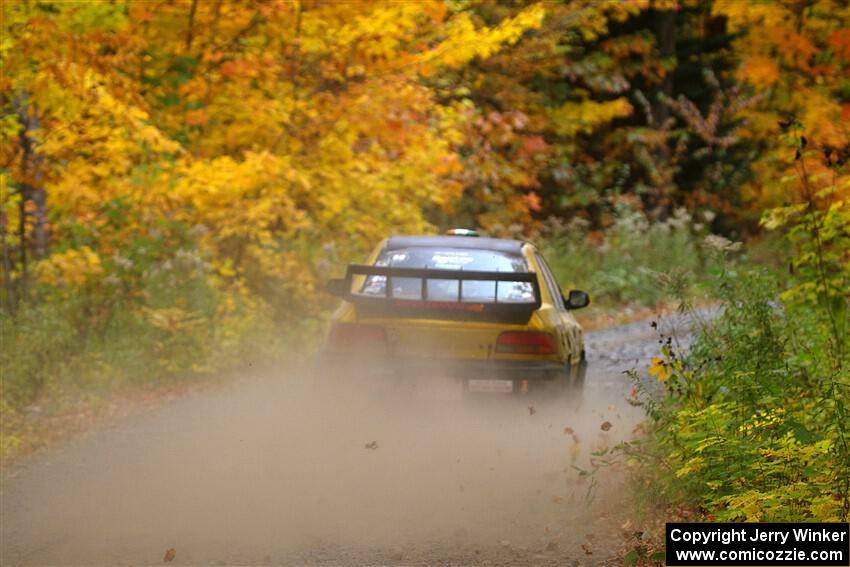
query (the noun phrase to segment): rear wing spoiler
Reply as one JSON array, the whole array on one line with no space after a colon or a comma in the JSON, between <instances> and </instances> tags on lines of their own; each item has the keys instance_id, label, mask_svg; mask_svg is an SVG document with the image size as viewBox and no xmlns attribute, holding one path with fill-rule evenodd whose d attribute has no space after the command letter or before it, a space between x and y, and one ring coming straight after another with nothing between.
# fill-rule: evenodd
<instances>
[{"instance_id":1,"label":"rear wing spoiler","mask_svg":"<svg viewBox=\"0 0 850 567\"><path fill-rule=\"evenodd\" d=\"M347 267L346 275L331 291L352 303L362 316L459 320L512 323L522 324L527 322L533 312L541 307L540 287L536 272L500 272L387 267L352 264ZM508 301L499 299L499 283L528 283L534 296L529 301ZM493 296L485 299L464 295L464 282L494 282ZM395 297L392 282L394 278L419 279L420 283L417 289L418 293L412 298L408 292L404 297ZM457 291L454 297L429 298L429 285L430 281L457 282ZM385 278L383 294L368 294L361 291L370 276L381 276ZM359 290L351 291L356 286Z\"/></svg>"}]
</instances>

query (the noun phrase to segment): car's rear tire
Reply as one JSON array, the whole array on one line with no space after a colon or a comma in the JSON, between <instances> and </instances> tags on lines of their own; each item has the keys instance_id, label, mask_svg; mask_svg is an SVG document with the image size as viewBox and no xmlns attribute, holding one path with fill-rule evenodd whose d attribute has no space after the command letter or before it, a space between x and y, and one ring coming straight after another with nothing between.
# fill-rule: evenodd
<instances>
[{"instance_id":1,"label":"car's rear tire","mask_svg":"<svg viewBox=\"0 0 850 567\"><path fill-rule=\"evenodd\" d=\"M580 361L576 364L568 364L561 379L561 391L564 399L570 400L571 405L580 406L583 397L584 383L587 370L587 362L583 351Z\"/></svg>"}]
</instances>

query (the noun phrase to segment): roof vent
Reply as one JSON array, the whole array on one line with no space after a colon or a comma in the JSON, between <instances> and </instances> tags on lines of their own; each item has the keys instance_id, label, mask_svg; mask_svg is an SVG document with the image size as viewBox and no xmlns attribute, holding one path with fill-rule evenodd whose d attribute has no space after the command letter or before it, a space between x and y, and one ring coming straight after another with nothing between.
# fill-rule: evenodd
<instances>
[{"instance_id":1,"label":"roof vent","mask_svg":"<svg viewBox=\"0 0 850 567\"><path fill-rule=\"evenodd\" d=\"M450 236L457 236L476 237L480 236L478 232L472 229L456 228L451 229L447 230L446 234Z\"/></svg>"}]
</instances>

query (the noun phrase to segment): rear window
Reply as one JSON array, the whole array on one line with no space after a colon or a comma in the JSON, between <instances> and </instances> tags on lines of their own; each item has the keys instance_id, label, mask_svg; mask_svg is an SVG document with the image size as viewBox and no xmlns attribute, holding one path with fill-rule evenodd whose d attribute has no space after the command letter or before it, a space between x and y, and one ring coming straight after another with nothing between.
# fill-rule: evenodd
<instances>
[{"instance_id":1,"label":"rear window","mask_svg":"<svg viewBox=\"0 0 850 567\"><path fill-rule=\"evenodd\" d=\"M419 247L384 251L375 262L376 266L441 270L455 270L512 273L528 273L527 261L522 256L487 250ZM464 281L461 302L490 302L523 303L535 301L533 287L527 282L510 282L478 281ZM457 301L461 285L458 280L430 278L426 280L427 299L439 301ZM422 280L418 278L392 277L391 281L393 297L405 299L422 299ZM365 281L361 293L365 295L386 295L386 276L368 276Z\"/></svg>"}]
</instances>

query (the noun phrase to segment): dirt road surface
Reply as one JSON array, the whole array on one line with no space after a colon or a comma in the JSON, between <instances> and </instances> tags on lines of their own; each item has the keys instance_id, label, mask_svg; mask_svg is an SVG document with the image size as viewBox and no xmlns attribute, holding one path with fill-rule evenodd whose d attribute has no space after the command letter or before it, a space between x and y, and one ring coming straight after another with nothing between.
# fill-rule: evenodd
<instances>
[{"instance_id":1,"label":"dirt road surface","mask_svg":"<svg viewBox=\"0 0 850 567\"><path fill-rule=\"evenodd\" d=\"M606 468L587 478L576 469L589 466L590 453L629 438L642 413L624 401L633 386L621 371L633 367L643 369L658 349L657 336L646 321L587 334L589 368L583 404L576 410L564 404L495 397L469 402L448 389L386 396L364 388L330 390L315 386L306 373L295 368L243 379L107 425L19 463L2 474L0 564L161 564L166 550L175 548L174 564L379 565L597 565L617 551L611 535L628 516L628 488L621 472ZM665 325L683 330L684 320L666 320Z\"/></svg>"}]
</instances>

